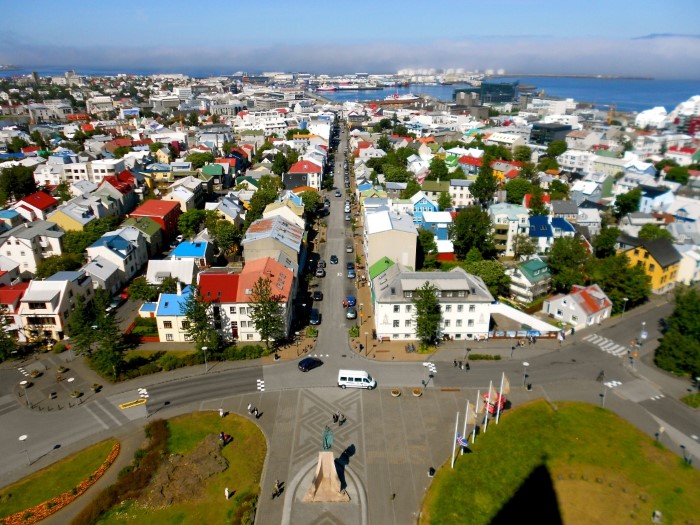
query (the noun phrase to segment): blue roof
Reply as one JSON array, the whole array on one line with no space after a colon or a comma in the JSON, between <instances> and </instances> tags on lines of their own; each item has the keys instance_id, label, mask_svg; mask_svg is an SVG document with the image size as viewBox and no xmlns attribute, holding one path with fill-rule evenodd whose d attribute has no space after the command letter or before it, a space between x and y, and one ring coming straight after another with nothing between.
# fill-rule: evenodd
<instances>
[{"instance_id":1,"label":"blue roof","mask_svg":"<svg viewBox=\"0 0 700 525\"><path fill-rule=\"evenodd\" d=\"M14 210L0 210L0 219L12 219L18 216L20 214Z\"/></svg>"},{"instance_id":2,"label":"blue roof","mask_svg":"<svg viewBox=\"0 0 700 525\"><path fill-rule=\"evenodd\" d=\"M72 281L78 278L83 274L79 271L59 271L44 280L51 281Z\"/></svg>"},{"instance_id":3,"label":"blue roof","mask_svg":"<svg viewBox=\"0 0 700 525\"><path fill-rule=\"evenodd\" d=\"M562 218L553 218L551 224L553 228L557 228L563 231L568 232L575 232L573 225L566 220Z\"/></svg>"},{"instance_id":4,"label":"blue roof","mask_svg":"<svg viewBox=\"0 0 700 525\"><path fill-rule=\"evenodd\" d=\"M155 312L157 308L157 303L151 302L147 303L144 303L139 310L141 311L148 312Z\"/></svg>"},{"instance_id":5,"label":"blue roof","mask_svg":"<svg viewBox=\"0 0 700 525\"><path fill-rule=\"evenodd\" d=\"M20 159L24 157L24 153L2 153L4 154L0 154L0 159Z\"/></svg>"},{"instance_id":6,"label":"blue roof","mask_svg":"<svg viewBox=\"0 0 700 525\"><path fill-rule=\"evenodd\" d=\"M191 292L191 288L188 286L182 290L182 295L172 294L161 294L161 295L157 304L156 316L182 316L187 301Z\"/></svg>"},{"instance_id":7,"label":"blue roof","mask_svg":"<svg viewBox=\"0 0 700 525\"><path fill-rule=\"evenodd\" d=\"M193 258L197 257L201 258L205 256L206 251L208 244L207 242L194 242L184 241L179 244L171 254L171 257L188 257Z\"/></svg>"},{"instance_id":8,"label":"blue roof","mask_svg":"<svg viewBox=\"0 0 700 525\"><path fill-rule=\"evenodd\" d=\"M553 235L552 229L549 223L547 216L533 216L529 218L530 227L529 232L529 237L552 237Z\"/></svg>"},{"instance_id":9,"label":"blue roof","mask_svg":"<svg viewBox=\"0 0 700 525\"><path fill-rule=\"evenodd\" d=\"M108 248L114 252L119 252L124 255L127 254L132 244L126 239L118 235L104 235L92 244L90 247L95 247L104 246Z\"/></svg>"}]
</instances>

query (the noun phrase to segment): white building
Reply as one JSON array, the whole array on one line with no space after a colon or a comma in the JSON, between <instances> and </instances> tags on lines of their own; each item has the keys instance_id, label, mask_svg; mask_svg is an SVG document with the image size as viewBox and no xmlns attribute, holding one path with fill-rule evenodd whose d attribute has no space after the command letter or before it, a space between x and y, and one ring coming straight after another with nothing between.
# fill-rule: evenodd
<instances>
[{"instance_id":1,"label":"white building","mask_svg":"<svg viewBox=\"0 0 700 525\"><path fill-rule=\"evenodd\" d=\"M36 273L38 263L49 257L63 254L62 239L65 234L55 223L40 220L30 223L24 223L0 235L0 252L20 265L20 272Z\"/></svg>"}]
</instances>

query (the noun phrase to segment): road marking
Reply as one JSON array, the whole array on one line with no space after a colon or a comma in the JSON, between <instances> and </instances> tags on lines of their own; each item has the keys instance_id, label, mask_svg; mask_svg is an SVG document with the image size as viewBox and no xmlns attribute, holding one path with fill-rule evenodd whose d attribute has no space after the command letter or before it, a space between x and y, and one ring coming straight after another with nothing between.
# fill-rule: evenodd
<instances>
[{"instance_id":1,"label":"road marking","mask_svg":"<svg viewBox=\"0 0 700 525\"><path fill-rule=\"evenodd\" d=\"M124 410L125 409L131 408L145 404L148 400L141 398L143 399L139 399L124 403L118 405L120 409Z\"/></svg>"},{"instance_id":2,"label":"road marking","mask_svg":"<svg viewBox=\"0 0 700 525\"><path fill-rule=\"evenodd\" d=\"M110 427L86 405L83 405L86 411L94 417L106 431Z\"/></svg>"},{"instance_id":3,"label":"road marking","mask_svg":"<svg viewBox=\"0 0 700 525\"><path fill-rule=\"evenodd\" d=\"M430 372L435 373L437 372L435 363L429 362L423 362L423 366L427 367Z\"/></svg>"},{"instance_id":4,"label":"road marking","mask_svg":"<svg viewBox=\"0 0 700 525\"><path fill-rule=\"evenodd\" d=\"M622 357L628 353L628 349L624 346L616 343L612 340L606 338L595 334L589 334L582 339L598 347L603 351L617 357Z\"/></svg>"},{"instance_id":5,"label":"road marking","mask_svg":"<svg viewBox=\"0 0 700 525\"><path fill-rule=\"evenodd\" d=\"M261 391L262 393L265 389L265 381L261 379L258 379L257 382L257 390Z\"/></svg>"},{"instance_id":6,"label":"road marking","mask_svg":"<svg viewBox=\"0 0 700 525\"><path fill-rule=\"evenodd\" d=\"M101 409L104 413L112 419L117 426L121 426L122 424L119 420L104 407L103 407L99 402L94 405Z\"/></svg>"},{"instance_id":7,"label":"road marking","mask_svg":"<svg viewBox=\"0 0 700 525\"><path fill-rule=\"evenodd\" d=\"M616 380L612 380L604 383L602 383L606 386L610 388L614 388L618 386L622 385L622 382Z\"/></svg>"}]
</instances>

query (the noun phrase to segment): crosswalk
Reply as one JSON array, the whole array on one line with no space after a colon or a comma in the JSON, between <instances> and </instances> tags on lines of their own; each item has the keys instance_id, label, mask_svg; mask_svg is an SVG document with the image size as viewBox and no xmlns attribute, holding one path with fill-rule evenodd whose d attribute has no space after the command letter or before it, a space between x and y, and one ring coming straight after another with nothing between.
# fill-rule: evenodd
<instances>
[{"instance_id":1,"label":"crosswalk","mask_svg":"<svg viewBox=\"0 0 700 525\"><path fill-rule=\"evenodd\" d=\"M258 379L257 382L257 390L261 391L262 393L265 389L265 381L261 379Z\"/></svg>"},{"instance_id":2,"label":"crosswalk","mask_svg":"<svg viewBox=\"0 0 700 525\"><path fill-rule=\"evenodd\" d=\"M436 373L437 369L435 364L431 362L423 362L423 366L427 367L430 373Z\"/></svg>"},{"instance_id":3,"label":"crosswalk","mask_svg":"<svg viewBox=\"0 0 700 525\"><path fill-rule=\"evenodd\" d=\"M589 334L582 339L598 347L602 350L617 357L622 357L628 355L628 348L623 345L618 344L611 340L596 334Z\"/></svg>"}]
</instances>

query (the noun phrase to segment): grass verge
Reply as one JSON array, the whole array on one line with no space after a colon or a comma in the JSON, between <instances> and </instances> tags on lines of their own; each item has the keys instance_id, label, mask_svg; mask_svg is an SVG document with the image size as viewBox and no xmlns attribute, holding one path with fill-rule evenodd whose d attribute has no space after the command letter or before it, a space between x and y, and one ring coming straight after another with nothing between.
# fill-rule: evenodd
<instances>
[{"instance_id":1,"label":"grass verge","mask_svg":"<svg viewBox=\"0 0 700 525\"><path fill-rule=\"evenodd\" d=\"M490 425L487 433L478 437L471 452L458 458L454 470L444 467L438 472L424 500L420 524L462 524L517 523L526 515L537 516L540 523L562 522L567 525L580 525L594 523L648 523L654 510L662 511L664 523L695 523L700 513L700 473L677 456L611 412L584 403L559 403L556 410L543 401L536 401L505 415L498 426Z\"/></svg>"},{"instance_id":2,"label":"grass verge","mask_svg":"<svg viewBox=\"0 0 700 525\"><path fill-rule=\"evenodd\" d=\"M223 448L222 454L230 463L226 470L208 479L202 497L188 501L183 501L165 508L144 508L137 500L116 506L100 520L100 524L147 523L154 525L220 523L252 523L255 507L259 493L259 486L266 450L266 444L263 434L253 422L235 415L228 415L222 420L217 413L200 412L179 417L168 421L168 453L185 455L194 450L207 435L224 431L232 436L233 441ZM225 503L223 492L227 486L233 495Z\"/></svg>"},{"instance_id":3,"label":"grass verge","mask_svg":"<svg viewBox=\"0 0 700 525\"><path fill-rule=\"evenodd\" d=\"M700 392L684 396L681 400L682 402L693 408L700 408Z\"/></svg>"},{"instance_id":4,"label":"grass verge","mask_svg":"<svg viewBox=\"0 0 700 525\"><path fill-rule=\"evenodd\" d=\"M58 496L74 488L91 475L100 467L116 442L113 438L99 443L68 457L21 480L0 490L0 517L4 517L27 509Z\"/></svg>"}]
</instances>

